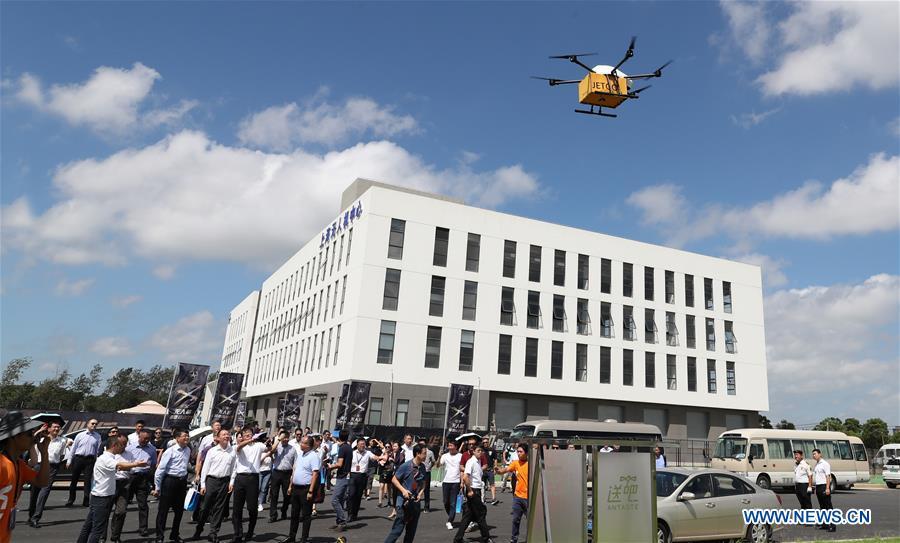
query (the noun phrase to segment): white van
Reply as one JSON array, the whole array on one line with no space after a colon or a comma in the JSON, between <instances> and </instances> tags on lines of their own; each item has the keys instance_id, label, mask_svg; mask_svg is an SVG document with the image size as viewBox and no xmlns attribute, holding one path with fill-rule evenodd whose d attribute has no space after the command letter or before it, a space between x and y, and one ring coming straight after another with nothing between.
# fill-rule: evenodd
<instances>
[{"instance_id":1,"label":"white van","mask_svg":"<svg viewBox=\"0 0 900 543\"><path fill-rule=\"evenodd\" d=\"M900 458L900 444L896 443L891 444L886 444L881 447L873 458L873 467L879 469L883 468L885 462L893 456Z\"/></svg>"}]
</instances>

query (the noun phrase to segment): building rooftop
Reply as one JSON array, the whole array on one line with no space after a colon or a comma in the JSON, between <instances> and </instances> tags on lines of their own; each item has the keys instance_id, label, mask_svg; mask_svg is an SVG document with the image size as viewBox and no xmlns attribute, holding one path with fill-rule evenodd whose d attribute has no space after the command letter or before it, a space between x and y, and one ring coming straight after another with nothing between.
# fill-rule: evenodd
<instances>
[{"instance_id":1,"label":"building rooftop","mask_svg":"<svg viewBox=\"0 0 900 543\"><path fill-rule=\"evenodd\" d=\"M451 197L408 188L395 185L362 178L358 178L344 190L342 194L340 211L350 207L364 193L371 187L378 187L430 198L460 204L466 204L463 200Z\"/></svg>"}]
</instances>

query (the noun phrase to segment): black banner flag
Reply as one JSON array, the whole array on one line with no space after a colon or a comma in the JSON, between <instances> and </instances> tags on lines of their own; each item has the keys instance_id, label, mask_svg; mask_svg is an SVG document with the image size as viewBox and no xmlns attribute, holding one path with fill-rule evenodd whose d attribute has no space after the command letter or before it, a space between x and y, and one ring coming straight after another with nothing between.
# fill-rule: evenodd
<instances>
[{"instance_id":1,"label":"black banner flag","mask_svg":"<svg viewBox=\"0 0 900 543\"><path fill-rule=\"evenodd\" d=\"M362 427L365 423L368 406L371 383L367 382L363 382L353 381L350 386L347 398L346 417L346 427L352 430L356 430Z\"/></svg>"},{"instance_id":2,"label":"black banner flag","mask_svg":"<svg viewBox=\"0 0 900 543\"><path fill-rule=\"evenodd\" d=\"M247 402L243 400L237 404L234 425L240 428L244 427L245 422Z\"/></svg>"},{"instance_id":3,"label":"black banner flag","mask_svg":"<svg viewBox=\"0 0 900 543\"><path fill-rule=\"evenodd\" d=\"M238 406L244 375L240 373L233 373L223 372L219 374L216 390L214 397L209 424L216 420L222 420L222 428L231 429L235 421L236 408Z\"/></svg>"},{"instance_id":4,"label":"black banner flag","mask_svg":"<svg viewBox=\"0 0 900 543\"><path fill-rule=\"evenodd\" d=\"M474 387L470 385L456 384L451 384L449 394L448 402L446 430L448 435L453 434L459 435L465 433L468 427L469 421L469 413L472 395Z\"/></svg>"},{"instance_id":5,"label":"black banner flag","mask_svg":"<svg viewBox=\"0 0 900 543\"><path fill-rule=\"evenodd\" d=\"M347 409L348 395L350 387L350 383L343 383L335 420L335 428L343 428L346 423L347 415Z\"/></svg>"},{"instance_id":6,"label":"black banner flag","mask_svg":"<svg viewBox=\"0 0 900 543\"><path fill-rule=\"evenodd\" d=\"M163 424L163 428L179 428L188 430L197 409L204 395L209 370L209 366L193 364L179 363L175 373L167 404L167 412Z\"/></svg>"},{"instance_id":7,"label":"black banner flag","mask_svg":"<svg viewBox=\"0 0 900 543\"><path fill-rule=\"evenodd\" d=\"M304 394L289 394L286 395L284 403L284 408L282 420L282 425L289 432L300 426L300 422L301 410L304 399Z\"/></svg>"}]
</instances>

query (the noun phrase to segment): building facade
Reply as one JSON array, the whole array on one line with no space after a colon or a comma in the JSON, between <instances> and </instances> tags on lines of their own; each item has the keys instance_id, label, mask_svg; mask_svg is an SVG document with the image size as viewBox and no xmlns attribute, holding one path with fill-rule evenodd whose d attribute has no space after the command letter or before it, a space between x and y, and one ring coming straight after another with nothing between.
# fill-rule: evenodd
<instances>
[{"instance_id":1,"label":"building facade","mask_svg":"<svg viewBox=\"0 0 900 543\"><path fill-rule=\"evenodd\" d=\"M302 423L321 430L332 426L342 385L352 380L372 382L368 423L404 426L442 427L450 382L475 385L470 425L505 430L524 420L549 419L636 421L657 424L667 438L712 439L725 429L756 425L759 411L769 410L761 281L759 267L481 209L451 199L358 179L344 193L341 214L267 279L260 289L253 331L227 332L225 352L241 333L249 362L245 380L249 414L265 425L275 425L278 400L289 392L304 392ZM232 314L253 305L252 294Z\"/></svg>"}]
</instances>

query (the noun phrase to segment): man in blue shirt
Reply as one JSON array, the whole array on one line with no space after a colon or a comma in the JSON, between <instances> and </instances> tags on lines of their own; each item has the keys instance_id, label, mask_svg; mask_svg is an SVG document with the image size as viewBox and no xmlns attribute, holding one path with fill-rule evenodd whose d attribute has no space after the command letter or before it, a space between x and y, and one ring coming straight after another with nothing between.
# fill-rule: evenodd
<instances>
[{"instance_id":1,"label":"man in blue shirt","mask_svg":"<svg viewBox=\"0 0 900 543\"><path fill-rule=\"evenodd\" d=\"M322 468L321 459L315 447L314 437L307 435L301 439L300 446L301 452L295 457L291 482L288 492L291 500L291 518L289 534L281 543L295 543L296 533L302 519L303 524L300 542L304 543L308 540L312 516L312 507L320 472Z\"/></svg>"},{"instance_id":2,"label":"man in blue shirt","mask_svg":"<svg viewBox=\"0 0 900 543\"><path fill-rule=\"evenodd\" d=\"M70 449L67 459L67 468L71 468L71 479L69 487L69 498L64 506L71 507L75 501L78 479L84 476L84 494L82 504L85 507L89 506L93 470L96 459L101 452L101 436L96 430L98 420L91 418L87 424L87 430L77 435Z\"/></svg>"},{"instance_id":3,"label":"man in blue shirt","mask_svg":"<svg viewBox=\"0 0 900 543\"><path fill-rule=\"evenodd\" d=\"M138 506L139 524L140 535L145 538L148 534L148 517L149 513L148 500L151 484L158 457L156 448L151 443L152 431L143 427L138 433L137 441L133 442L129 441L126 451L134 461L144 460L148 462L148 466L131 470L131 477L129 483L128 495L135 498Z\"/></svg>"},{"instance_id":4,"label":"man in blue shirt","mask_svg":"<svg viewBox=\"0 0 900 543\"><path fill-rule=\"evenodd\" d=\"M395 543L405 531L403 543L413 543L421 510L420 501L424 494L425 469L424 464L427 454L427 449L424 445L416 444L412 450L413 455L412 459L404 463L396 470L392 479L392 484L398 493L395 501L396 515L393 525L384 543Z\"/></svg>"},{"instance_id":5,"label":"man in blue shirt","mask_svg":"<svg viewBox=\"0 0 900 543\"><path fill-rule=\"evenodd\" d=\"M159 497L159 507L156 519L156 543L162 543L169 509L174 512L174 516L170 534L170 542L181 543L180 532L180 524L184 508L184 503L187 487L187 473L190 456L189 437L187 432L181 429L174 429L173 434L175 445L168 448L161 457L155 475L155 488L152 494Z\"/></svg>"}]
</instances>

